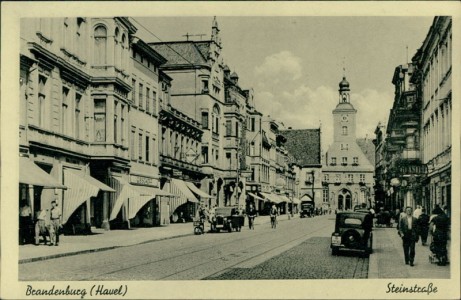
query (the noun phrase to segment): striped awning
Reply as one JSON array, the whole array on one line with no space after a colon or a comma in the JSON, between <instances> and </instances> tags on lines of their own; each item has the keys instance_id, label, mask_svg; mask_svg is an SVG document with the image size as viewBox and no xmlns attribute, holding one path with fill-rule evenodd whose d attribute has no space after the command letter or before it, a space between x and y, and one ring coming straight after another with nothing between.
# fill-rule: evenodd
<instances>
[{"instance_id":1,"label":"striped awning","mask_svg":"<svg viewBox=\"0 0 461 300\"><path fill-rule=\"evenodd\" d=\"M173 214L177 207L189 201L190 202L197 203L199 202L192 192L187 186L185 182L181 180L172 178L169 182L165 183L163 190L172 194L176 196L169 199L169 207L170 215Z\"/></svg>"},{"instance_id":2,"label":"striped awning","mask_svg":"<svg viewBox=\"0 0 461 300\"><path fill-rule=\"evenodd\" d=\"M64 182L68 189L64 191L63 205L63 223L66 223L68 219L77 208L91 197L96 197L100 190L105 191L111 192L115 192L115 190L80 170L64 169Z\"/></svg>"},{"instance_id":3,"label":"striped awning","mask_svg":"<svg viewBox=\"0 0 461 300\"><path fill-rule=\"evenodd\" d=\"M111 211L110 221L116 218L122 206L124 205L126 206L128 219L134 218L140 209L148 202L157 196L171 196L173 195L160 189L146 186L141 186L133 185L123 179L119 177L114 177L115 184L114 185L117 191L117 196Z\"/></svg>"},{"instance_id":4,"label":"striped awning","mask_svg":"<svg viewBox=\"0 0 461 300\"><path fill-rule=\"evenodd\" d=\"M191 182L185 182L187 186L190 190L201 198L215 198L202 191Z\"/></svg>"},{"instance_id":5,"label":"striped awning","mask_svg":"<svg viewBox=\"0 0 461 300\"><path fill-rule=\"evenodd\" d=\"M247 192L248 195L258 200L260 200L264 201L265 199L258 196L250 192Z\"/></svg>"},{"instance_id":6,"label":"striped awning","mask_svg":"<svg viewBox=\"0 0 461 300\"><path fill-rule=\"evenodd\" d=\"M31 160L26 157L19 157L19 182L23 184L28 184L37 186L41 186L44 188L53 188L66 189L66 186L59 183L57 179L52 176L42 169Z\"/></svg>"},{"instance_id":7,"label":"striped awning","mask_svg":"<svg viewBox=\"0 0 461 300\"><path fill-rule=\"evenodd\" d=\"M283 202L283 201L278 195L270 193L262 193L261 191L261 196L262 194L265 199L265 201L267 201L278 204L279 203Z\"/></svg>"}]
</instances>

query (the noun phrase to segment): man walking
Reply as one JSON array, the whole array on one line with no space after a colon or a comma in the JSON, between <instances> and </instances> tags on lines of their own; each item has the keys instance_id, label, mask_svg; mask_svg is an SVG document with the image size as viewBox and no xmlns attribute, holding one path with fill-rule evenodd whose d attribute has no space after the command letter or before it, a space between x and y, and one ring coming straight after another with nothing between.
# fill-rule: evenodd
<instances>
[{"instance_id":1,"label":"man walking","mask_svg":"<svg viewBox=\"0 0 461 300\"><path fill-rule=\"evenodd\" d=\"M59 241L59 232L61 225L60 219L61 217L61 212L59 208L56 200L51 201L52 207L50 211L50 246L54 245L58 247Z\"/></svg>"},{"instance_id":2,"label":"man walking","mask_svg":"<svg viewBox=\"0 0 461 300\"><path fill-rule=\"evenodd\" d=\"M403 243L403 247L405 259L405 262L407 265L414 266L415 248L415 244L418 240L418 236L417 219L412 216L412 208L408 206L405 210L406 215L401 217L399 223L399 235L401 236Z\"/></svg>"},{"instance_id":3,"label":"man walking","mask_svg":"<svg viewBox=\"0 0 461 300\"><path fill-rule=\"evenodd\" d=\"M251 202L247 213L249 224L249 229L254 229L254 222L257 212L252 203Z\"/></svg>"}]
</instances>

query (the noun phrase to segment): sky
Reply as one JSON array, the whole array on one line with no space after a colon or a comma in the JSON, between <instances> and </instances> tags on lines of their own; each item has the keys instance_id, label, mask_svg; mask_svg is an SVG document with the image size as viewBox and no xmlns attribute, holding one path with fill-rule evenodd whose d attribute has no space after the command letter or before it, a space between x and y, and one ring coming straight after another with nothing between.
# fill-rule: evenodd
<instances>
[{"instance_id":1,"label":"sky","mask_svg":"<svg viewBox=\"0 0 461 300\"><path fill-rule=\"evenodd\" d=\"M283 123L286 128L291 127L295 129L322 128L322 147L324 152L332 142L333 132L333 122L332 111L338 103L338 85L344 74L350 83L352 104L357 110L357 137L374 138L374 131L379 122L386 124L393 101L394 87L391 82L395 68L399 65L409 62L423 42L433 21L432 17L313 17L218 17L224 62L234 71L238 73L240 86L244 89L254 88L256 109ZM210 39L213 16L207 17L162 17L134 18L134 23L138 30L137 35L149 42L186 40L185 34L206 34L201 37L197 36L189 38L195 40ZM147 32L143 26L154 34Z\"/></svg>"}]
</instances>

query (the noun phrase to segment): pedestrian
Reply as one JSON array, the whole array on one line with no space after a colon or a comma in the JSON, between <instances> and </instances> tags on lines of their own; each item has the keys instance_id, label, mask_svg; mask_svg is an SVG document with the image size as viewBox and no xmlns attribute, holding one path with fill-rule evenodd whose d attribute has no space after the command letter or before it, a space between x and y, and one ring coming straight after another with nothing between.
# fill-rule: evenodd
<instances>
[{"instance_id":1,"label":"pedestrian","mask_svg":"<svg viewBox=\"0 0 461 300\"><path fill-rule=\"evenodd\" d=\"M447 244L448 240L449 219L445 213L440 207L436 207L433 211L434 218L432 218L431 223L433 228L432 235L432 242L430 246L430 249L435 255L438 260L438 266L445 266L448 262Z\"/></svg>"},{"instance_id":2,"label":"pedestrian","mask_svg":"<svg viewBox=\"0 0 461 300\"><path fill-rule=\"evenodd\" d=\"M422 245L425 246L427 242L427 240L429 229L429 215L426 214L426 210L423 206L421 209L421 215L420 213L418 220L419 230L420 238L421 236Z\"/></svg>"},{"instance_id":3,"label":"pedestrian","mask_svg":"<svg viewBox=\"0 0 461 300\"><path fill-rule=\"evenodd\" d=\"M277 208L275 204L273 204L270 210L270 216L271 224L271 228L275 229L276 228L277 220L277 216L278 212Z\"/></svg>"},{"instance_id":4,"label":"pedestrian","mask_svg":"<svg viewBox=\"0 0 461 300\"><path fill-rule=\"evenodd\" d=\"M45 246L47 244L47 240L48 230L46 226L46 224L47 210L43 209L37 213L37 219L35 225L35 245L38 246L40 241L40 236L42 236L44 241Z\"/></svg>"},{"instance_id":5,"label":"pedestrian","mask_svg":"<svg viewBox=\"0 0 461 300\"><path fill-rule=\"evenodd\" d=\"M366 215L365 214L364 220L362 224L362 228L364 229L363 242L363 246L365 247L367 246L369 237L373 227L373 214L370 209Z\"/></svg>"},{"instance_id":6,"label":"pedestrian","mask_svg":"<svg viewBox=\"0 0 461 300\"><path fill-rule=\"evenodd\" d=\"M30 240L30 230L29 230L31 223L31 215L32 215L30 206L28 205L27 200L23 199L21 202L20 210L19 214L20 220L19 219L20 223L19 229L20 228L19 244L22 245L26 243Z\"/></svg>"},{"instance_id":7,"label":"pedestrian","mask_svg":"<svg viewBox=\"0 0 461 300\"><path fill-rule=\"evenodd\" d=\"M61 225L61 211L56 200L53 200L51 203L52 207L50 211L50 246L54 245L57 246L59 245L59 236Z\"/></svg>"},{"instance_id":8,"label":"pedestrian","mask_svg":"<svg viewBox=\"0 0 461 300\"><path fill-rule=\"evenodd\" d=\"M403 243L403 247L405 259L405 262L407 265L414 266L415 248L415 244L418 240L418 230L417 219L412 216L412 208L408 206L405 210L405 216L402 216L399 221L399 235L401 236Z\"/></svg>"},{"instance_id":9,"label":"pedestrian","mask_svg":"<svg viewBox=\"0 0 461 300\"><path fill-rule=\"evenodd\" d=\"M251 202L247 212L249 227L249 229L253 229L254 231L254 221L257 214L257 212L252 203Z\"/></svg>"}]
</instances>

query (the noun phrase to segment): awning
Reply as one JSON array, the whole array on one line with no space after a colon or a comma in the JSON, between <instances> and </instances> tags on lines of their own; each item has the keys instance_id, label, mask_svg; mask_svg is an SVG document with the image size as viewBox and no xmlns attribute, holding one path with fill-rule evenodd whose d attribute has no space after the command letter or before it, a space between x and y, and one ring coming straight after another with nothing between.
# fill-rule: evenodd
<instances>
[{"instance_id":1,"label":"awning","mask_svg":"<svg viewBox=\"0 0 461 300\"><path fill-rule=\"evenodd\" d=\"M272 202L277 204L283 202L283 200L279 198L279 196L274 194L268 193L261 193L264 197L266 201Z\"/></svg>"},{"instance_id":2,"label":"awning","mask_svg":"<svg viewBox=\"0 0 461 300\"><path fill-rule=\"evenodd\" d=\"M286 196L282 195L277 195L282 201L280 202L285 202L289 203L291 202L290 199L289 200Z\"/></svg>"},{"instance_id":3,"label":"awning","mask_svg":"<svg viewBox=\"0 0 461 300\"><path fill-rule=\"evenodd\" d=\"M264 201L265 199L258 196L250 192L247 192L248 195L256 199Z\"/></svg>"},{"instance_id":4,"label":"awning","mask_svg":"<svg viewBox=\"0 0 461 300\"><path fill-rule=\"evenodd\" d=\"M298 198L294 197L293 198L293 204L300 204L301 202Z\"/></svg>"},{"instance_id":5,"label":"awning","mask_svg":"<svg viewBox=\"0 0 461 300\"><path fill-rule=\"evenodd\" d=\"M104 191L115 192L115 190L106 185L87 174L83 172L78 170L64 169L64 182L69 189L64 191L63 206L63 223L66 223L68 219L77 208L87 200L91 197L97 196L100 190Z\"/></svg>"},{"instance_id":6,"label":"awning","mask_svg":"<svg viewBox=\"0 0 461 300\"><path fill-rule=\"evenodd\" d=\"M117 190L117 197L111 212L110 221L116 218L119 212L121 207L125 204L127 208L127 213L128 219L134 218L140 209L148 202L157 196L171 196L173 195L160 189L146 186L141 186L133 185L121 178L115 178L115 186Z\"/></svg>"},{"instance_id":7,"label":"awning","mask_svg":"<svg viewBox=\"0 0 461 300\"><path fill-rule=\"evenodd\" d=\"M185 182L187 186L191 191L199 196L199 197L204 198L215 198L202 191L191 182Z\"/></svg>"},{"instance_id":8,"label":"awning","mask_svg":"<svg viewBox=\"0 0 461 300\"><path fill-rule=\"evenodd\" d=\"M169 209L170 215L173 214L177 207L189 201L190 202L198 203L199 202L192 192L187 186L185 182L181 180L172 178L169 183L168 181L163 188L163 191L169 192L176 197L169 199Z\"/></svg>"},{"instance_id":9,"label":"awning","mask_svg":"<svg viewBox=\"0 0 461 300\"><path fill-rule=\"evenodd\" d=\"M53 177L33 162L33 161L26 157L19 157L19 182L24 184L28 184L37 186L41 186L45 188L53 188L66 189L66 186L59 183L58 180Z\"/></svg>"}]
</instances>

